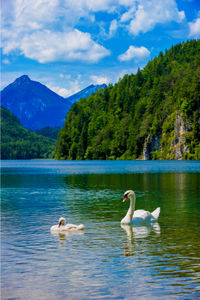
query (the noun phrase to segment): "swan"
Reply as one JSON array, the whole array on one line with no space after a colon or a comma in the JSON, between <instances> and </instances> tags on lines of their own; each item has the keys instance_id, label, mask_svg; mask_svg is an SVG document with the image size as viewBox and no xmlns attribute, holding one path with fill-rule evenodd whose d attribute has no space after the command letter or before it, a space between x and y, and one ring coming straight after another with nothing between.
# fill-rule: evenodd
<instances>
[{"instance_id":1,"label":"swan","mask_svg":"<svg viewBox=\"0 0 200 300\"><path fill-rule=\"evenodd\" d=\"M83 224L78 225L70 224L66 224L66 219L63 217L61 217L61 219L60 217L57 225L54 225L50 228L51 232L61 232L77 230L84 230L84 228L85 228Z\"/></svg>"},{"instance_id":2,"label":"swan","mask_svg":"<svg viewBox=\"0 0 200 300\"><path fill-rule=\"evenodd\" d=\"M135 210L135 206L136 198L134 191L130 190L129 190L124 193L124 197L123 201L124 203L127 199L128 197L130 200L130 206L125 217L121 220L121 224L128 224L147 223L156 222L159 216L160 212L160 207L157 208L151 213L142 209L138 210Z\"/></svg>"}]
</instances>

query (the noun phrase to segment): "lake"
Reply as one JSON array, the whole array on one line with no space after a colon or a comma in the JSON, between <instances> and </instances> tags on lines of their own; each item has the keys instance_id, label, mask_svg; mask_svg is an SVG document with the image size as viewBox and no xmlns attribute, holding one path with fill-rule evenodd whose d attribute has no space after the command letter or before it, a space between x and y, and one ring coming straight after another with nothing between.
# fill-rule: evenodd
<instances>
[{"instance_id":1,"label":"lake","mask_svg":"<svg viewBox=\"0 0 200 300\"><path fill-rule=\"evenodd\" d=\"M1 192L1 245L2 299L54 300L107 299L200 299L200 161L71 161L31 160L29 161L2 161L1 168L2 181ZM124 192L129 189L134 189L136 196L136 210L141 208L151 211L161 206L161 212L158 222L153 226L121 226L120 221L125 215L129 206L129 201L122 202ZM65 217L69 223L79 224L83 223L85 227L84 232L59 235L50 233L50 227L57 223L60 216Z\"/></svg>"}]
</instances>

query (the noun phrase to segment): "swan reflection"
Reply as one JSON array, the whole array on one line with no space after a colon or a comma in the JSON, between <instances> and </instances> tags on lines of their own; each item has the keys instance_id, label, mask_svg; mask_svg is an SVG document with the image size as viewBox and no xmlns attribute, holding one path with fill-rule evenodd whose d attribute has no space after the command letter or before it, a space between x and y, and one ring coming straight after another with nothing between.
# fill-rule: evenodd
<instances>
[{"instance_id":1,"label":"swan reflection","mask_svg":"<svg viewBox=\"0 0 200 300\"><path fill-rule=\"evenodd\" d=\"M148 235L152 232L157 233L155 234L160 234L160 227L159 223L155 222L157 223L151 223L146 225L138 226L133 226L129 225L121 224L121 228L123 228L126 232L128 239L131 240L134 238L144 238L148 237Z\"/></svg>"},{"instance_id":2,"label":"swan reflection","mask_svg":"<svg viewBox=\"0 0 200 300\"><path fill-rule=\"evenodd\" d=\"M128 240L128 242L124 244L124 255L126 256L130 256L134 254L134 250L136 246L136 241L139 239L143 239L149 236L151 234L149 233L154 233L158 235L160 235L160 227L159 223L155 222L157 223L150 223L146 225L139 226L133 226L125 224L121 224L121 228L126 232Z\"/></svg>"},{"instance_id":3,"label":"swan reflection","mask_svg":"<svg viewBox=\"0 0 200 300\"><path fill-rule=\"evenodd\" d=\"M54 237L58 237L59 243L60 241L60 246L64 246L66 242L67 236L68 238L68 243L70 240L69 236L70 237L74 235L83 235L84 233L84 231L80 230L82 231L73 230L71 231L55 232L51 231L51 233Z\"/></svg>"}]
</instances>

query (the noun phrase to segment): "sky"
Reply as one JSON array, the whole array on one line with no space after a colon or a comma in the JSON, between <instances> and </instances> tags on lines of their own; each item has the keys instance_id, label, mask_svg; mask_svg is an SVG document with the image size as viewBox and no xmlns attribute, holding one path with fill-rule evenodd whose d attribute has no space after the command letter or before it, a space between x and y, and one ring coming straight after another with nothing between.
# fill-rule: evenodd
<instances>
[{"instance_id":1,"label":"sky","mask_svg":"<svg viewBox=\"0 0 200 300\"><path fill-rule=\"evenodd\" d=\"M72 0L1 0L1 90L19 77L25 74L33 80L41 82L63 97L67 97L83 89L91 84L115 83L126 74L136 73L138 69L144 68L147 62L174 45L188 40L200 38L200 0L194 0Z\"/></svg>"}]
</instances>

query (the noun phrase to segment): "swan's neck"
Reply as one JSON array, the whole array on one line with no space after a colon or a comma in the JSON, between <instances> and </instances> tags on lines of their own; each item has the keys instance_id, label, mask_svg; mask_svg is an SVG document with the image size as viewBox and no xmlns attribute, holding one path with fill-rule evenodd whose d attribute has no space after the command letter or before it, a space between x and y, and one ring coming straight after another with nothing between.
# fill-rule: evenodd
<instances>
[{"instance_id":1,"label":"swan's neck","mask_svg":"<svg viewBox=\"0 0 200 300\"><path fill-rule=\"evenodd\" d=\"M135 210L135 203L136 199L135 198L135 194L129 196L130 202L130 206L125 217L122 219L121 223L127 224L131 223L132 219L133 219L133 215Z\"/></svg>"},{"instance_id":2,"label":"swan's neck","mask_svg":"<svg viewBox=\"0 0 200 300\"><path fill-rule=\"evenodd\" d=\"M135 195L130 195L130 205L129 209L127 213L127 215L130 215L131 217L131 221L135 210Z\"/></svg>"}]
</instances>

